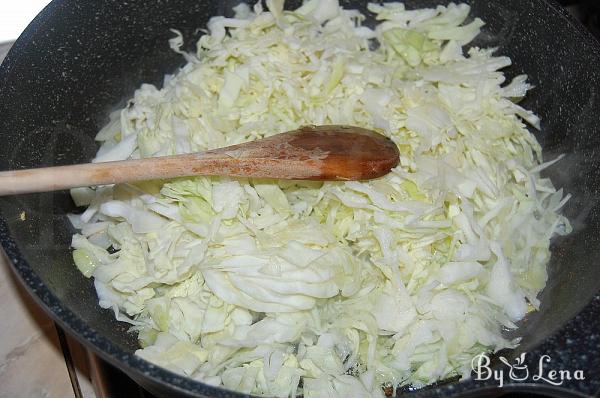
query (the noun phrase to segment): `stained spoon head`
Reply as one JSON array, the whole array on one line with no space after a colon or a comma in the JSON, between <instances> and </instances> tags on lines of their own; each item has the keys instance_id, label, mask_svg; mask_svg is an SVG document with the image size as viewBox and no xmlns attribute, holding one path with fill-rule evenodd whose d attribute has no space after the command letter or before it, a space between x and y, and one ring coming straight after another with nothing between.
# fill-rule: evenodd
<instances>
[{"instance_id":1,"label":"stained spoon head","mask_svg":"<svg viewBox=\"0 0 600 398\"><path fill-rule=\"evenodd\" d=\"M399 163L399 152L396 144L386 137L374 131L354 126L332 125L308 126L260 140L225 148L231 155L244 160L252 159L256 161L253 165L256 169L256 173L245 173L280 179L337 180L366 180L380 177L386 174Z\"/></svg>"}]
</instances>

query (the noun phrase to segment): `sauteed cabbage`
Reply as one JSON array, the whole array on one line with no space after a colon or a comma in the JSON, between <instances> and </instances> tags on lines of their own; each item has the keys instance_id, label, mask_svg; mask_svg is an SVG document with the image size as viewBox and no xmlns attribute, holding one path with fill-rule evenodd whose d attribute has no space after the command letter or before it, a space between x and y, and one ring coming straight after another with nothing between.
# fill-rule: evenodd
<instances>
[{"instance_id":1,"label":"sauteed cabbage","mask_svg":"<svg viewBox=\"0 0 600 398\"><path fill-rule=\"evenodd\" d=\"M524 123L539 129L539 118L516 103L531 87L523 74L508 82L501 70L512 63L508 57L496 55L493 49L462 48L476 37L484 24L479 18L469 19L469 5L456 3L429 9L407 10L402 3L369 4L378 24L373 29L364 25L361 12L341 8L336 0L310 0L294 11L284 11L282 0L267 0L267 7L238 5L233 18L213 17L194 54L183 52L183 37L176 30L170 46L184 56L188 64L165 78L163 88L143 84L124 108L115 112L96 138L102 143L95 162L187 153L240 143L311 124L348 124L374 129L395 141L401 153L401 164L385 177L365 182L318 182L198 177L72 190L74 201L87 210L70 218L79 232L72 239L74 261L85 277L93 277L101 308L113 309L118 320L130 323L139 336L141 358L200 381L238 391L266 396L345 397L383 396L382 386L423 385L454 375L469 377L471 358L481 352L516 346L519 340L507 340L501 333L540 305L536 297L545 284L551 237L570 232L570 224L558 212L568 199L539 173L558 159L542 164L541 147Z\"/></svg>"}]
</instances>

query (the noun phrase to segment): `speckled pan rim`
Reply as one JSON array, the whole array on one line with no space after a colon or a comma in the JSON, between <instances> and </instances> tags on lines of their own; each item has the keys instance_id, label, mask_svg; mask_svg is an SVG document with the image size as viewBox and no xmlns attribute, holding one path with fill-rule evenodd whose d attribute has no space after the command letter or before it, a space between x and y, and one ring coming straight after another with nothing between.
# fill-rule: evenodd
<instances>
[{"instance_id":1,"label":"speckled pan rim","mask_svg":"<svg viewBox=\"0 0 600 398\"><path fill-rule=\"evenodd\" d=\"M184 395L231 398L251 397L246 394L242 394L208 385L179 375L157 366L120 348L99 334L74 313L64 306L60 300L53 294L32 269L10 235L6 221L0 217L0 244L4 249L18 278L38 304L63 328L106 361L119 368L135 379L148 379L155 384L164 385L174 392ZM20 49L38 30L42 29L46 21L51 20L57 8L56 3L52 2L32 21L15 43L0 67L0 87L11 77L13 54L18 54ZM497 387L493 380L477 382L466 380L416 392L410 395L415 397L434 396L445 396L468 392L482 392ZM579 22L554 0L536 0L540 6L545 5L558 15L576 32L581 40L592 46L600 57L600 48L598 41ZM541 392L539 385L519 384L507 387L507 393L513 389L524 392L524 390ZM549 393L567 394L573 397L586 396L575 392L557 389L552 389ZM558 334L570 324L572 319L557 330L554 334ZM583 312L591 305L587 304L582 310Z\"/></svg>"}]
</instances>

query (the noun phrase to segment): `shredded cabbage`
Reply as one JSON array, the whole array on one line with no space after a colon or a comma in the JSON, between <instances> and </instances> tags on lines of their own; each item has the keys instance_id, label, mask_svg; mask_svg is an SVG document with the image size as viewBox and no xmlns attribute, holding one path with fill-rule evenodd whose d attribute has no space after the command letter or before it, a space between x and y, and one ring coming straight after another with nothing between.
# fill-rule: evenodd
<instances>
[{"instance_id":1,"label":"shredded cabbage","mask_svg":"<svg viewBox=\"0 0 600 398\"><path fill-rule=\"evenodd\" d=\"M507 83L501 70L512 62L488 49L462 47L477 36L484 22L477 18L468 23L469 5L455 4L408 11L402 3L369 4L379 24L373 30L361 24L365 17L355 10L342 9L336 0L308 0L297 11L284 11L282 0L268 0L267 7L238 5L233 18L213 17L194 54L184 54L188 63L166 79L162 88L142 84L127 107L115 113L96 138L102 143L95 162L195 152L245 142L311 124L346 124L375 129L396 142L401 153L401 164L386 176L372 181L338 182L283 181L198 177L72 190L76 204L88 207L83 214L69 216L80 232L73 237L74 262L86 277L93 277L101 308L110 308L139 335L141 358L206 383L250 394L284 397L352 397L383 396L382 385L423 385L454 375L469 377L471 358L482 351L514 347L519 340L507 340L502 333L539 305L537 294L545 286L550 238L570 231L569 221L558 213L568 198L539 173L553 162L542 163L541 147L524 123L539 127L539 118L514 102L532 88L521 75ZM177 31L171 47L182 54L183 38Z\"/></svg>"}]
</instances>

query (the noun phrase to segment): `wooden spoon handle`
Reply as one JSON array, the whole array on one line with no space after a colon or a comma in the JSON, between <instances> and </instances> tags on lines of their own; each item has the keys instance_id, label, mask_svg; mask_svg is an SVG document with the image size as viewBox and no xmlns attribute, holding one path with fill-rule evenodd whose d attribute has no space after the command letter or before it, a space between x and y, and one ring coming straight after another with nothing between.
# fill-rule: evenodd
<instances>
[{"instance_id":1,"label":"wooden spoon handle","mask_svg":"<svg viewBox=\"0 0 600 398\"><path fill-rule=\"evenodd\" d=\"M99 163L40 168L0 172L0 195L5 195L36 192L42 192L66 189L77 187L123 183L123 182L165 178L171 178L179 176L197 174L192 171L199 166L196 160L198 154L185 155Z\"/></svg>"},{"instance_id":2,"label":"wooden spoon handle","mask_svg":"<svg viewBox=\"0 0 600 398\"><path fill-rule=\"evenodd\" d=\"M318 166L311 167L310 161L290 159L285 160L265 158L238 158L233 154L214 152L149 158L142 159L50 167L0 172L0 196L27 193L52 191L87 186L104 185L138 181L200 175L223 175L235 177L253 177L287 179L344 180L349 178L322 177Z\"/></svg>"}]
</instances>

